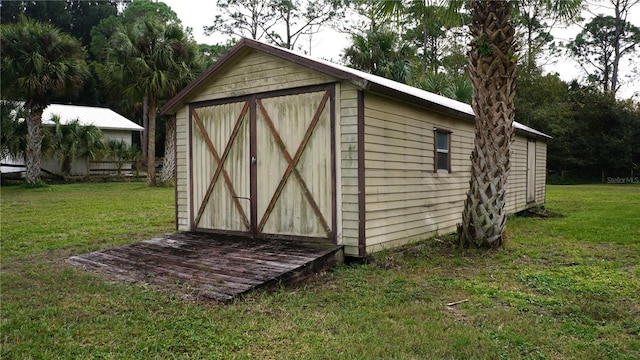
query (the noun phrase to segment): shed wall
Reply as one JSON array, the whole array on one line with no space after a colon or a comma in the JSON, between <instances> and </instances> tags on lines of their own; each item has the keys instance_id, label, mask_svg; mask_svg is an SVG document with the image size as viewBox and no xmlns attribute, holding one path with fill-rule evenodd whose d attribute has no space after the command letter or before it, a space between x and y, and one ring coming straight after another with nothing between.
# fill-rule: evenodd
<instances>
[{"instance_id":1,"label":"shed wall","mask_svg":"<svg viewBox=\"0 0 640 360\"><path fill-rule=\"evenodd\" d=\"M517 134L511 147L511 160L510 158L511 168L507 188L507 200L506 204L507 212L511 213L523 210L526 206L527 201L526 197L527 191L527 138Z\"/></svg>"},{"instance_id":2,"label":"shed wall","mask_svg":"<svg viewBox=\"0 0 640 360\"><path fill-rule=\"evenodd\" d=\"M340 151L338 161L340 168L340 182L341 197L338 201L341 210L342 236L337 241L344 245L345 254L351 256L358 256L359 209L358 204L358 87L348 83L341 83L340 86L338 107L340 136L339 141Z\"/></svg>"},{"instance_id":3,"label":"shed wall","mask_svg":"<svg viewBox=\"0 0 640 360\"><path fill-rule=\"evenodd\" d=\"M507 191L507 213L513 213L518 212L537 205L544 204L546 193L546 151L547 147L546 142L538 140L535 143L536 154L535 159L535 202L527 202L527 146L528 138L520 134L516 134L512 147L511 160L511 171Z\"/></svg>"},{"instance_id":4,"label":"shed wall","mask_svg":"<svg viewBox=\"0 0 640 360\"><path fill-rule=\"evenodd\" d=\"M452 232L460 218L461 208L468 185L469 173L469 156L473 143L473 124L376 95L365 93L365 156L366 230L367 252L375 251L425 237L436 232ZM434 173L434 128L451 130L451 173Z\"/></svg>"},{"instance_id":5,"label":"shed wall","mask_svg":"<svg viewBox=\"0 0 640 360\"><path fill-rule=\"evenodd\" d=\"M190 131L189 130L189 106L183 106L176 112L176 183L175 187L176 191L176 226L179 231L191 231L189 219L190 215L189 200L190 202L189 187L188 180L190 176L189 161L189 151L188 151Z\"/></svg>"},{"instance_id":6,"label":"shed wall","mask_svg":"<svg viewBox=\"0 0 640 360\"><path fill-rule=\"evenodd\" d=\"M368 252L396 246L439 233L453 232L460 221L464 201L468 187L470 172L470 154L473 148L474 128L472 123L432 112L422 108L377 95L365 93L365 145L366 243ZM536 154L536 203L528 203L526 198L527 160L527 137L517 134L512 147L511 171L507 196L507 211L511 213L523 210L530 206L544 202L546 161L546 144L542 141L537 141ZM451 173L434 173L434 128L451 131Z\"/></svg>"},{"instance_id":7,"label":"shed wall","mask_svg":"<svg viewBox=\"0 0 640 360\"><path fill-rule=\"evenodd\" d=\"M253 51L220 72L221 76L215 77L189 101L195 102L226 98L276 90L335 82L335 79L321 73L294 64L264 53Z\"/></svg>"},{"instance_id":8,"label":"shed wall","mask_svg":"<svg viewBox=\"0 0 640 360\"><path fill-rule=\"evenodd\" d=\"M133 132L130 130L103 129L101 130L105 141L116 140L114 141L119 141L123 140L127 145L131 146L132 142L132 138L133 134L139 134L139 131Z\"/></svg>"},{"instance_id":9,"label":"shed wall","mask_svg":"<svg viewBox=\"0 0 640 360\"><path fill-rule=\"evenodd\" d=\"M545 204L546 200L546 182L547 166L546 168L547 160L547 143L543 141L536 141L536 164L538 164L536 167L536 204L539 205Z\"/></svg>"}]
</instances>

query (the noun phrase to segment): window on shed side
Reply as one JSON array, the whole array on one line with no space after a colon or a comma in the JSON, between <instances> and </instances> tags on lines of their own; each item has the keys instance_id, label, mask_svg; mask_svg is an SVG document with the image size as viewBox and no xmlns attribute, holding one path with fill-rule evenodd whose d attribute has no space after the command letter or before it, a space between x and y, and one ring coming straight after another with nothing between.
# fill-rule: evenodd
<instances>
[{"instance_id":1,"label":"window on shed side","mask_svg":"<svg viewBox=\"0 0 640 360\"><path fill-rule=\"evenodd\" d=\"M442 173L448 173L451 171L450 150L450 144L451 132L447 130L436 129L434 130L435 136L435 157L434 161L435 167L435 172Z\"/></svg>"}]
</instances>

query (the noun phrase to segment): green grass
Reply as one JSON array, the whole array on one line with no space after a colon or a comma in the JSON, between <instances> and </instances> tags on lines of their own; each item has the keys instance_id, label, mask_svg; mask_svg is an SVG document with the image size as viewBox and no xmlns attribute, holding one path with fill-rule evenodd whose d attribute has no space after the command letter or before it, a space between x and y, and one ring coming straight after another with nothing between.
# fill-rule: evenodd
<instances>
[{"instance_id":1,"label":"green grass","mask_svg":"<svg viewBox=\"0 0 640 360\"><path fill-rule=\"evenodd\" d=\"M173 231L173 189L147 188L139 183L61 185L38 189L2 188L1 358L100 358L117 359L158 358L298 358L501 359L640 359L640 186L549 186L547 208L567 217L545 219L516 217L509 220L507 248L497 251L459 251L446 236L443 241L426 240L398 252L389 251L380 255L389 268L374 265L340 266L297 287L252 294L225 306L205 301L187 301L150 286L117 283L65 264L64 259L73 254L140 240ZM447 303L460 300L469 300L448 308Z\"/></svg>"},{"instance_id":2,"label":"green grass","mask_svg":"<svg viewBox=\"0 0 640 360\"><path fill-rule=\"evenodd\" d=\"M59 185L38 188L2 187L2 257L9 257L40 253L47 251L62 249L71 249L81 251L131 242L131 239L138 239L173 231L174 223L173 190L168 188L148 188L142 183L87 183L83 184Z\"/></svg>"}]
</instances>

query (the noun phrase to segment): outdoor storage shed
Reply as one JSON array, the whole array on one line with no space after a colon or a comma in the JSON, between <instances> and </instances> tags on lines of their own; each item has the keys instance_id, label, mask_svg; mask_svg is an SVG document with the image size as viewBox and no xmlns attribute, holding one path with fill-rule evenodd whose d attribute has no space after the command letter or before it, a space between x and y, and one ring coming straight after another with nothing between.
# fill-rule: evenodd
<instances>
[{"instance_id":1,"label":"outdoor storage shed","mask_svg":"<svg viewBox=\"0 0 640 360\"><path fill-rule=\"evenodd\" d=\"M459 222L470 175L470 157L474 135L474 115L469 105L386 79L244 38L219 60L166 104L161 112L177 115L177 153L176 212L178 230L210 232L248 236L323 240L343 245L347 256L358 256L440 233L453 232ZM507 211L514 212L545 203L546 134L516 123L516 137L512 147L512 165L508 188Z\"/></svg>"}]
</instances>

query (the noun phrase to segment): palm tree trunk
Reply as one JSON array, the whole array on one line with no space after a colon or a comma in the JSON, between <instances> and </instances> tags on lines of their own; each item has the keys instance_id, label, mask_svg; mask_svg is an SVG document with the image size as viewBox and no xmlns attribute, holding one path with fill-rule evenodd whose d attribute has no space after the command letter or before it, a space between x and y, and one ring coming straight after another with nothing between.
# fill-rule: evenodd
<instances>
[{"instance_id":1,"label":"palm tree trunk","mask_svg":"<svg viewBox=\"0 0 640 360\"><path fill-rule=\"evenodd\" d=\"M510 20L511 2L505 1L473 0L471 4L472 10L472 21L470 28L473 40L469 54L469 69L473 90L472 107L476 117L474 147L471 157L472 163L470 185L462 216L462 224L459 228L460 244L466 247L474 246L495 248L503 245L506 216L505 206L507 183L510 167L510 148L514 134L513 130L516 62L514 38L514 28Z\"/></svg>"},{"instance_id":2,"label":"palm tree trunk","mask_svg":"<svg viewBox=\"0 0 640 360\"><path fill-rule=\"evenodd\" d=\"M169 116L166 123L165 150L162 172L160 182L165 183L171 181L174 177L176 162L175 152L176 148L176 118L175 114Z\"/></svg>"},{"instance_id":3,"label":"palm tree trunk","mask_svg":"<svg viewBox=\"0 0 640 360\"><path fill-rule=\"evenodd\" d=\"M148 132L149 112L149 96L146 94L144 94L143 99L143 130L141 134L141 146L143 159L147 157L148 141L148 136L149 130Z\"/></svg>"},{"instance_id":4,"label":"palm tree trunk","mask_svg":"<svg viewBox=\"0 0 640 360\"><path fill-rule=\"evenodd\" d=\"M42 153L42 115L43 111L46 106L38 105L31 105L27 123L28 131L28 140L25 164L25 178L28 184L34 185L40 182L41 159Z\"/></svg>"},{"instance_id":5,"label":"palm tree trunk","mask_svg":"<svg viewBox=\"0 0 640 360\"><path fill-rule=\"evenodd\" d=\"M422 67L422 73L425 74L427 73L427 56L428 44L427 46L428 40L428 31L427 22L428 20L427 15L425 10L425 14L422 19L423 23L423 30L422 28L423 34L423 46Z\"/></svg>"},{"instance_id":6,"label":"palm tree trunk","mask_svg":"<svg viewBox=\"0 0 640 360\"><path fill-rule=\"evenodd\" d=\"M149 98L149 114L148 129L147 131L148 135L147 164L147 184L150 186L156 185L155 160L155 139L156 117L157 112L156 105L156 101L155 97L151 96Z\"/></svg>"},{"instance_id":7,"label":"palm tree trunk","mask_svg":"<svg viewBox=\"0 0 640 360\"><path fill-rule=\"evenodd\" d=\"M616 23L615 21L614 42L614 55L612 67L611 84L611 92L614 97L618 89L618 80L619 64L621 56L620 41L621 37L623 36L625 23L621 20L620 3L615 4L615 15Z\"/></svg>"},{"instance_id":8,"label":"palm tree trunk","mask_svg":"<svg viewBox=\"0 0 640 360\"><path fill-rule=\"evenodd\" d=\"M71 158L67 156L63 156L61 168L61 172L64 177L68 177L70 176L71 168Z\"/></svg>"}]
</instances>

